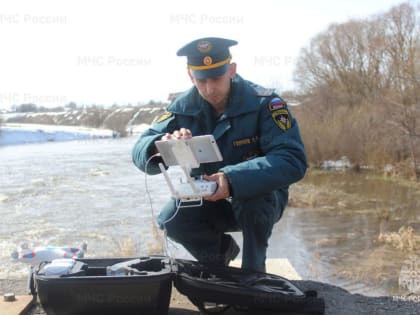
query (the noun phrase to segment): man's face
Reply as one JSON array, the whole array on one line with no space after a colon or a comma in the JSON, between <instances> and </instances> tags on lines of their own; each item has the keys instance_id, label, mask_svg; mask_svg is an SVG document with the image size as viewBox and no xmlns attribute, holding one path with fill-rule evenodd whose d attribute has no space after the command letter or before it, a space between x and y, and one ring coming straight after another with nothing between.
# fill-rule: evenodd
<instances>
[{"instance_id":1,"label":"man's face","mask_svg":"<svg viewBox=\"0 0 420 315\"><path fill-rule=\"evenodd\" d=\"M220 76L214 78L202 79L198 79L194 78L190 72L189 73L191 80L198 90L201 96L208 102L216 109L224 109L228 99L230 90L230 81L234 76L236 72L236 64L230 64L229 68L226 73Z\"/></svg>"}]
</instances>

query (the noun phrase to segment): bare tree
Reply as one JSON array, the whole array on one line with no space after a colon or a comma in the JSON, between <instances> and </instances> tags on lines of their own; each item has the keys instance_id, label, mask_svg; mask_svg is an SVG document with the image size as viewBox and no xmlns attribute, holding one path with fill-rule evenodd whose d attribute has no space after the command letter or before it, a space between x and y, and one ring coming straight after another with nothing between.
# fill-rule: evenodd
<instances>
[{"instance_id":1,"label":"bare tree","mask_svg":"<svg viewBox=\"0 0 420 315\"><path fill-rule=\"evenodd\" d=\"M389 75L391 79L391 86L396 95L392 96L398 98L397 102L406 105L411 105L419 103L420 91L419 92L420 82L419 72L420 46L420 23L418 13L412 5L405 3L392 9L385 17L387 28L387 53L389 56Z\"/></svg>"},{"instance_id":2,"label":"bare tree","mask_svg":"<svg viewBox=\"0 0 420 315\"><path fill-rule=\"evenodd\" d=\"M418 156L420 152L420 104L410 106L393 102L392 107L392 114L387 122L391 126L395 126L396 134L400 136L396 141L406 141L407 153L410 160L410 171L411 177L417 180L418 178L418 163L420 162Z\"/></svg>"},{"instance_id":3,"label":"bare tree","mask_svg":"<svg viewBox=\"0 0 420 315\"><path fill-rule=\"evenodd\" d=\"M352 106L379 94L379 90L387 84L385 72L384 57L386 45L382 18L376 17L369 20L354 20L341 24L334 24L329 27L326 32L320 34L312 40L309 48L304 48L298 61L295 76L301 88L305 91L321 86L326 86L330 89L330 93L336 93L338 105Z\"/></svg>"},{"instance_id":4,"label":"bare tree","mask_svg":"<svg viewBox=\"0 0 420 315\"><path fill-rule=\"evenodd\" d=\"M418 11L412 6L407 3L394 8L385 16L388 27L388 36L389 42L387 46L387 52L390 58L389 73L391 80L392 92L389 96L388 103L392 107L389 123L396 126L396 128L407 141L407 148L411 163L411 175L417 180L418 142L420 135L418 119L420 112L420 77L418 74L420 70L420 23Z\"/></svg>"},{"instance_id":5,"label":"bare tree","mask_svg":"<svg viewBox=\"0 0 420 315\"><path fill-rule=\"evenodd\" d=\"M309 45L301 50L295 73L295 79L305 100L305 104L299 112L299 118L309 125L301 126L305 144L308 149L309 157L318 160L346 155L361 163L371 162L379 166L388 163L397 163L409 159L413 162L413 175L417 169L418 151L418 110L420 94L420 36L419 9L408 3L393 7L389 12L360 20L351 20L345 23L330 25L328 29L312 39Z\"/></svg>"}]
</instances>

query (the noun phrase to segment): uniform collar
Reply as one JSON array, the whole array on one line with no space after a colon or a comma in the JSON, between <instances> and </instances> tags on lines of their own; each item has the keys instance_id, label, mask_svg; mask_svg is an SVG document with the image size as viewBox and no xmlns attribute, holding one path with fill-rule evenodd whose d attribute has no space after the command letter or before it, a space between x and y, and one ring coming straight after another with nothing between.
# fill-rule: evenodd
<instances>
[{"instance_id":1,"label":"uniform collar","mask_svg":"<svg viewBox=\"0 0 420 315\"><path fill-rule=\"evenodd\" d=\"M256 91L244 80L237 74L232 83L232 84L227 107L225 112L222 116L227 118L241 115L250 112L259 111L259 104ZM182 115L195 116L199 114L203 111L203 107L206 101L199 95L198 91L194 86L192 88L178 96L176 100L168 107L168 111Z\"/></svg>"}]
</instances>

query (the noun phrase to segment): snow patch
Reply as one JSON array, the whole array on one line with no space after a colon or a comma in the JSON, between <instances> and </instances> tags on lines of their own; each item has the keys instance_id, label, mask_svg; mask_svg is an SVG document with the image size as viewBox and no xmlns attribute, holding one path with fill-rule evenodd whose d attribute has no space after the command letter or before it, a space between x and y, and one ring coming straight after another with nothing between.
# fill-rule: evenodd
<instances>
[{"instance_id":1,"label":"snow patch","mask_svg":"<svg viewBox=\"0 0 420 315\"><path fill-rule=\"evenodd\" d=\"M76 126L63 126L51 125L29 124L15 124L9 123L2 126L0 133L0 145L11 145L42 142L55 141L61 141L80 140L87 139L108 138L112 138L112 130L106 129L99 129Z\"/></svg>"}]
</instances>

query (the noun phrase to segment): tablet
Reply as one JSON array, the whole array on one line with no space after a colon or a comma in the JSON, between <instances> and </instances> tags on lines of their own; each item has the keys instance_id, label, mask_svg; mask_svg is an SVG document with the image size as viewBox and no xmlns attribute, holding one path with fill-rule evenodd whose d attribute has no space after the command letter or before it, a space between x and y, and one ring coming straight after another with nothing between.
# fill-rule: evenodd
<instances>
[{"instance_id":1,"label":"tablet","mask_svg":"<svg viewBox=\"0 0 420 315\"><path fill-rule=\"evenodd\" d=\"M191 168L197 168L202 163L207 163L221 161L223 160L222 156L213 135L205 135L201 136L197 136L186 140L177 139L163 140L156 141L155 144L166 166L181 165L187 165Z\"/></svg>"}]
</instances>

